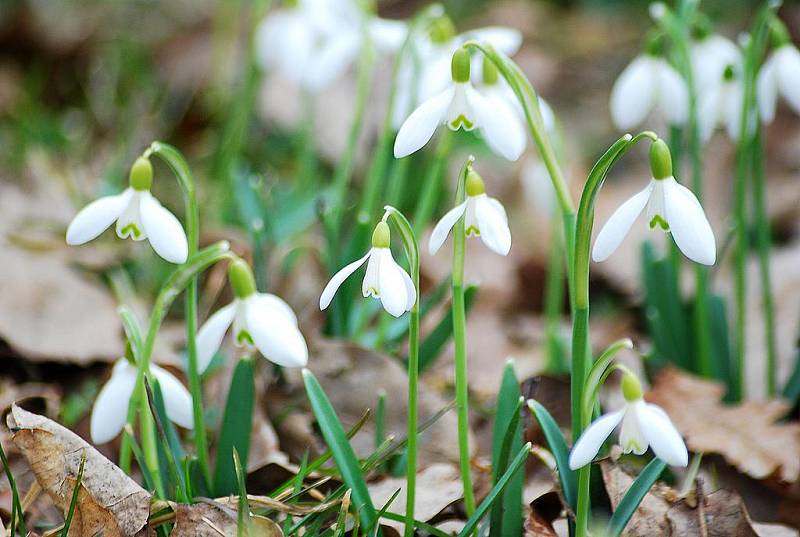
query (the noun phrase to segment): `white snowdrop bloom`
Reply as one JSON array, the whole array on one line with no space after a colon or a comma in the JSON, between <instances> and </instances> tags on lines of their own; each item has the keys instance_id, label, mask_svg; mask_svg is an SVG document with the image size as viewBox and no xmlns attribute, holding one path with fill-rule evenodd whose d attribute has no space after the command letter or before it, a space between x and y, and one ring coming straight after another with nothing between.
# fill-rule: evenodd
<instances>
[{"instance_id":1,"label":"white snowdrop bloom","mask_svg":"<svg viewBox=\"0 0 800 537\"><path fill-rule=\"evenodd\" d=\"M510 160L517 160L524 149L526 141L525 133L518 117L508 103L501 99L489 99L473 88L470 82L470 61L469 52L462 48L456 51L452 59L452 86L421 104L405 121L398 132L394 147L395 158L402 158L422 148L432 137L439 124L446 124L452 131L461 128L467 131L479 129L487 145L496 153Z\"/></svg>"},{"instance_id":2,"label":"white snowdrop bloom","mask_svg":"<svg viewBox=\"0 0 800 537\"><path fill-rule=\"evenodd\" d=\"M377 224L372 237L372 247L365 256L345 266L332 277L322 292L319 305L321 310L326 309L330 304L336 292L345 280L367 261L366 273L362 284L362 294L365 298L371 296L380 300L384 309L394 317L398 317L411 310L416 302L416 292L413 282L407 272L398 264L394 261L390 248L390 231L387 223L382 221Z\"/></svg>"},{"instance_id":3,"label":"white snowdrop bloom","mask_svg":"<svg viewBox=\"0 0 800 537\"><path fill-rule=\"evenodd\" d=\"M774 120L778 95L781 95L795 112L800 114L800 51L788 41L773 51L760 70L757 81L757 94L760 113L762 120L766 123L770 123Z\"/></svg>"},{"instance_id":4,"label":"white snowdrop bloom","mask_svg":"<svg viewBox=\"0 0 800 537\"><path fill-rule=\"evenodd\" d=\"M694 82L698 94L702 96L705 89L719 84L727 67L731 65L739 65L741 61L741 51L735 43L726 37L716 34L709 34L692 41L690 52Z\"/></svg>"},{"instance_id":5,"label":"white snowdrop bloom","mask_svg":"<svg viewBox=\"0 0 800 537\"><path fill-rule=\"evenodd\" d=\"M653 177L647 187L629 199L616 210L602 228L597 236L592 252L593 261L600 262L606 260L619 246L642 211L646 212L649 226L652 230L659 226L664 232L670 232L680 250L691 260L706 265L713 265L716 259L716 247L713 231L697 198L690 190L677 182L672 175L671 157L666 143L659 139L652 143L650 151L650 160Z\"/></svg>"},{"instance_id":6,"label":"white snowdrop bloom","mask_svg":"<svg viewBox=\"0 0 800 537\"><path fill-rule=\"evenodd\" d=\"M205 371L221 345L222 340L232 324L235 346L253 346L269 361L284 367L304 367L308 360L308 349L304 338L298 327L297 318L289 305L276 295L256 292L256 286L250 267L241 258L231 262L229 269L229 280L235 296L233 302L221 308L211 316L199 330L197 336L198 367L201 372Z\"/></svg>"},{"instance_id":7,"label":"white snowdrop bloom","mask_svg":"<svg viewBox=\"0 0 800 537\"><path fill-rule=\"evenodd\" d=\"M511 236L505 209L498 200L487 196L483 180L474 170L470 170L467 175L465 188L466 194L466 200L446 213L435 226L429 241L429 252L432 256L437 252L458 220L463 216L465 220L465 232L468 237L479 236L485 245L494 252L503 255L508 255L511 245Z\"/></svg>"},{"instance_id":8,"label":"white snowdrop bloom","mask_svg":"<svg viewBox=\"0 0 800 537\"><path fill-rule=\"evenodd\" d=\"M90 433L93 443L100 444L108 442L115 438L123 429L127 419L129 403L135 388L137 373L137 367L124 358L120 358L114 365L110 379L101 389L93 406L90 424ZM176 377L161 367L151 364L150 373L158 381L163 398L167 416L172 422L186 429L193 429L192 400L190 393Z\"/></svg>"},{"instance_id":9,"label":"white snowdrop bloom","mask_svg":"<svg viewBox=\"0 0 800 537\"><path fill-rule=\"evenodd\" d=\"M688 116L688 90L684 79L663 57L646 52L634 59L624 70L616 81L612 89L610 103L612 119L617 128L621 130L628 130L643 123L652 112L656 112L672 125L684 125Z\"/></svg>"},{"instance_id":10,"label":"white snowdrop bloom","mask_svg":"<svg viewBox=\"0 0 800 537\"><path fill-rule=\"evenodd\" d=\"M569 465L573 471L590 463L616 427L621 424L619 439L623 452L643 455L650 446L656 456L668 464L674 466L685 467L688 463L688 453L685 443L666 413L658 406L644 401L639 381L633 374L626 372L622 380L622 389L626 402L623 409L602 416L593 422L583 433L576 442L570 454Z\"/></svg>"},{"instance_id":11,"label":"white snowdrop bloom","mask_svg":"<svg viewBox=\"0 0 800 537\"><path fill-rule=\"evenodd\" d=\"M150 192L153 176L152 167L148 159L141 157L133 165L130 174L130 186L120 194L104 197L94 201L85 207L74 217L66 232L66 243L72 245L80 245L92 240L98 236L116 221L116 233L121 238L131 238L136 241L148 239L155 252L167 261L178 264L184 263L188 255L188 242L184 231L178 219L157 200Z\"/></svg>"},{"instance_id":12,"label":"white snowdrop bloom","mask_svg":"<svg viewBox=\"0 0 800 537\"><path fill-rule=\"evenodd\" d=\"M701 93L698 105L698 115L701 139L705 142L710 139L715 129L719 126L723 126L729 138L734 141L738 141L741 125L741 118L743 91L741 80L737 75L736 70L733 65L729 65L724 71L722 81L714 85L709 85Z\"/></svg>"}]
</instances>

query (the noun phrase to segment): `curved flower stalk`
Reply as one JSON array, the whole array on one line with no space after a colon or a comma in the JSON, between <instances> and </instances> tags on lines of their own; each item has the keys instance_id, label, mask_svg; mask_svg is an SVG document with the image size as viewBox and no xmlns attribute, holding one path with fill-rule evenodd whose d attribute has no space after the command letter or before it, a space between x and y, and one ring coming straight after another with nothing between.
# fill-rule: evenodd
<instances>
[{"instance_id":1,"label":"curved flower stalk","mask_svg":"<svg viewBox=\"0 0 800 537\"><path fill-rule=\"evenodd\" d=\"M483 180L474 170L470 169L466 178L466 200L447 212L435 226L429 241L429 252L432 256L438 251L459 219L463 216L464 220L465 233L467 237L479 236L485 245L491 250L500 255L507 255L511 247L511 236L505 209L498 200L487 196Z\"/></svg>"},{"instance_id":2,"label":"curved flower stalk","mask_svg":"<svg viewBox=\"0 0 800 537\"><path fill-rule=\"evenodd\" d=\"M361 258L347 265L341 269L333 276L324 289L320 297L319 305L321 310L325 310L330 304L336 292L345 280L366 262L367 266L366 273L362 285L362 295L366 298L370 296L380 300L383 307L386 311L395 317L399 317L412 309L417 299L416 289L410 276L393 258L390 247L391 241L391 236L389 227L385 220L386 216L376 226L372 236L372 248Z\"/></svg>"},{"instance_id":3,"label":"curved flower stalk","mask_svg":"<svg viewBox=\"0 0 800 537\"><path fill-rule=\"evenodd\" d=\"M66 232L66 243L72 245L79 245L90 241L97 237L116 221L116 233L121 238L131 238L136 241L148 239L155 252L168 262L179 264L185 263L188 255L188 241L183 228L178 220L170 211L163 207L150 191L152 185L153 175L152 165L147 157L139 157L134 163L130 172L129 187L120 194L104 197L94 201L85 207L74 217Z\"/></svg>"},{"instance_id":4,"label":"curved flower stalk","mask_svg":"<svg viewBox=\"0 0 800 537\"><path fill-rule=\"evenodd\" d=\"M600 262L606 260L619 246L642 211L646 211L649 228L654 229L659 226L664 232L670 232L678 247L689 259L704 265L713 265L716 259L716 246L713 232L702 208L695 195L687 188L677 182L672 175L672 164L669 149L664 141L659 139L651 143L650 156L652 178L647 187L629 199L616 210L605 224L596 238L592 253L593 261Z\"/></svg>"},{"instance_id":5,"label":"curved flower stalk","mask_svg":"<svg viewBox=\"0 0 800 537\"><path fill-rule=\"evenodd\" d=\"M729 138L733 141L738 141L741 124L741 117L744 94L744 90L741 78L741 66L731 64L725 68L721 81L715 85L709 85L703 90L698 103L698 117L701 141L707 142L711 137L715 129L719 126L724 127Z\"/></svg>"},{"instance_id":6,"label":"curved flower stalk","mask_svg":"<svg viewBox=\"0 0 800 537\"><path fill-rule=\"evenodd\" d=\"M621 130L627 130L641 125L653 111L672 125L684 125L688 119L689 95L686 83L676 69L671 66L661 53L659 41L654 41L649 44L647 51L633 60L622 72L612 88L610 101L611 115L616 127Z\"/></svg>"},{"instance_id":7,"label":"curved flower stalk","mask_svg":"<svg viewBox=\"0 0 800 537\"><path fill-rule=\"evenodd\" d=\"M437 127L442 124L454 131L461 129L468 131L479 129L487 145L496 153L509 160L517 160L524 149L526 141L525 133L520 120L508 102L503 99L488 98L476 90L470 82L471 63L470 54L466 49L460 48L452 55L451 68L452 86L425 101L408 117L400 128L394 146L394 154L396 158L402 158L422 148L432 137Z\"/></svg>"},{"instance_id":8,"label":"curved flower stalk","mask_svg":"<svg viewBox=\"0 0 800 537\"><path fill-rule=\"evenodd\" d=\"M770 123L774 120L778 96L782 96L796 113L800 115L800 52L789 40L786 34L778 38L779 44L771 54L760 70L757 81L757 92L759 109L762 120L766 123Z\"/></svg>"},{"instance_id":9,"label":"curved flower stalk","mask_svg":"<svg viewBox=\"0 0 800 537\"><path fill-rule=\"evenodd\" d=\"M622 380L622 392L626 402L624 408L604 415L593 422L576 441L570 454L569 467L574 470L584 467L592 461L613 431L621 424L619 441L624 453L644 454L650 446L657 457L670 465L684 467L688 465L688 453L685 443L667 415L659 406L644 401L640 381L630 371L625 371Z\"/></svg>"},{"instance_id":10,"label":"curved flower stalk","mask_svg":"<svg viewBox=\"0 0 800 537\"><path fill-rule=\"evenodd\" d=\"M197 333L198 368L200 372L204 372L219 349L223 338L232 325L235 346L255 346L262 355L271 362L286 367L304 367L308 360L308 351L306 343L297 325L297 318L289 305L279 297L273 294L257 292L252 272L248 264L241 259L235 259L229 264L229 281L235 296L233 302L221 308L209 318Z\"/></svg>"},{"instance_id":11,"label":"curved flower stalk","mask_svg":"<svg viewBox=\"0 0 800 537\"><path fill-rule=\"evenodd\" d=\"M256 45L259 61L264 68L278 71L289 79L314 92L322 90L354 64L367 39L382 53L394 53L398 51L407 33L407 24L403 21L383 19L365 11L353 0L300 0L293 6L276 10L268 14L257 30Z\"/></svg>"},{"instance_id":12,"label":"curved flower stalk","mask_svg":"<svg viewBox=\"0 0 800 537\"><path fill-rule=\"evenodd\" d=\"M120 358L114 365L110 379L101 389L93 406L90 424L90 432L93 443L100 444L112 441L125 427L129 405L137 382L137 366L131 363L125 358ZM177 425L187 429L193 429L192 401L190 393L176 377L161 367L151 364L148 371L159 383L163 395L165 408L168 418Z\"/></svg>"}]
</instances>

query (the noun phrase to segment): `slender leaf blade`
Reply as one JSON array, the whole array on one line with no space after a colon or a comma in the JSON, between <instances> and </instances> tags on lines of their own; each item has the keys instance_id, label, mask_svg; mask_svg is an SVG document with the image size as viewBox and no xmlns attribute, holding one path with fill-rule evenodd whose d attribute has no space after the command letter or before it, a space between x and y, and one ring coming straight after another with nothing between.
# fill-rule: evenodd
<instances>
[{"instance_id":1,"label":"slender leaf blade","mask_svg":"<svg viewBox=\"0 0 800 537\"><path fill-rule=\"evenodd\" d=\"M607 533L608 537L618 537L622 532L628 523L633 514L647 493L666 467L666 463L655 457L642 471L625 494L613 514L609 522Z\"/></svg>"}]
</instances>

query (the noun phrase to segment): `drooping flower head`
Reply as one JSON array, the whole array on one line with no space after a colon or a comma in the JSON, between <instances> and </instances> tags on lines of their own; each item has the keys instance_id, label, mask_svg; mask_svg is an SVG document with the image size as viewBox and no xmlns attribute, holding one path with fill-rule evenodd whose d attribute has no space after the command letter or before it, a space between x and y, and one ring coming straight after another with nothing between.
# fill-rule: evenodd
<instances>
[{"instance_id":1,"label":"drooping flower head","mask_svg":"<svg viewBox=\"0 0 800 537\"><path fill-rule=\"evenodd\" d=\"M670 465L684 467L688 465L688 451L679 432L675 428L668 416L659 406L644 401L640 382L636 376L626 370L622 379L622 392L626 402L623 409L602 416L593 422L583 433L576 442L570 454L569 463L570 468L575 470L589 464L597 454L604 443L621 422L619 443L624 453L644 454L650 446L657 457Z\"/></svg>"},{"instance_id":2,"label":"drooping flower head","mask_svg":"<svg viewBox=\"0 0 800 537\"><path fill-rule=\"evenodd\" d=\"M365 298L371 296L380 300L383 307L386 311L395 317L400 317L404 313L411 310L416 301L416 290L409 274L398 264L393 259L390 247L391 237L389 226L383 219L376 225L372 237L372 247L363 257L345 266L334 275L324 289L320 297L319 309L324 310L330 305L336 292L343 282L367 261L367 267L362 286L362 294Z\"/></svg>"},{"instance_id":3,"label":"drooping flower head","mask_svg":"<svg viewBox=\"0 0 800 537\"><path fill-rule=\"evenodd\" d=\"M714 33L710 20L698 13L692 28L692 41L690 47L690 58L695 88L700 97L706 89L720 84L727 67L731 65L739 65L741 61L741 52L738 46L731 40L721 35Z\"/></svg>"},{"instance_id":4,"label":"drooping flower head","mask_svg":"<svg viewBox=\"0 0 800 537\"><path fill-rule=\"evenodd\" d=\"M435 226L429 242L429 251L432 256L437 252L446 239L450 231L462 215L465 220L465 232L467 237L478 236L489 249L501 255L508 255L511 245L511 236L505 209L498 200L487 196L483 180L478 173L471 169L467 173L465 189L466 193L466 200L446 213Z\"/></svg>"},{"instance_id":5,"label":"drooping flower head","mask_svg":"<svg viewBox=\"0 0 800 537\"><path fill-rule=\"evenodd\" d=\"M698 116L701 138L704 142L710 139L715 129L719 126L724 128L729 138L733 141L737 141L740 135L743 88L740 73L740 65L729 64L723 71L720 82L715 85L710 85L701 93L698 105Z\"/></svg>"},{"instance_id":6,"label":"drooping flower head","mask_svg":"<svg viewBox=\"0 0 800 537\"><path fill-rule=\"evenodd\" d=\"M162 206L150 191L153 179L152 165L147 157L140 157L135 162L130 171L129 187L120 194L103 197L89 204L80 211L71 222L66 233L66 243L72 245L79 245L90 241L98 236L116 221L116 233L121 238L131 238L136 241L148 240L157 254L167 261L178 264L184 263L188 255L188 242L184 231L178 219L168 210Z\"/></svg>"},{"instance_id":7,"label":"drooping flower head","mask_svg":"<svg viewBox=\"0 0 800 537\"><path fill-rule=\"evenodd\" d=\"M788 32L784 26L775 21L771 28L774 45L774 48L768 59L762 66L757 79L757 91L758 101L761 118L766 123L770 123L774 120L778 96L782 96L793 110L800 115L800 52L791 42Z\"/></svg>"},{"instance_id":8,"label":"drooping flower head","mask_svg":"<svg viewBox=\"0 0 800 537\"><path fill-rule=\"evenodd\" d=\"M234 343L237 347L253 346L269 361L285 367L304 367L308 360L308 352L305 340L298 327L297 318L289 305L279 297L273 294L257 292L252 272L249 266L244 260L236 259L229 266L229 281L235 297L233 302L221 308L208 319L198 332L197 337L198 367L201 372L205 371L221 345L222 339L232 324Z\"/></svg>"},{"instance_id":9,"label":"drooping flower head","mask_svg":"<svg viewBox=\"0 0 800 537\"><path fill-rule=\"evenodd\" d=\"M697 197L687 188L677 182L672 174L672 163L668 146L660 138L651 144L650 161L652 177L647 187L623 203L612 215L597 235L592 252L592 259L597 262L604 261L617 249L642 211L646 212L648 225L652 229L660 228L665 232L670 232L680 250L691 260L706 265L714 264L716 257L716 250L714 234Z\"/></svg>"}]
</instances>

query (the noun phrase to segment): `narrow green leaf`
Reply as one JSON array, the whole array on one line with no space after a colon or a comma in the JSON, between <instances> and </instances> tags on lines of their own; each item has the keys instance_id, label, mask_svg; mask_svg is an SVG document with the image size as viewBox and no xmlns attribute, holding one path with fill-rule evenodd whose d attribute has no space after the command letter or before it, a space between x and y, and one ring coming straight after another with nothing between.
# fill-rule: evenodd
<instances>
[{"instance_id":1,"label":"narrow green leaf","mask_svg":"<svg viewBox=\"0 0 800 537\"><path fill-rule=\"evenodd\" d=\"M0 444L0 459L3 465L4 471L10 486L12 494L12 509L10 529L11 535L15 535L16 524L18 523L19 530L22 535L27 535L26 525L17 486L16 481L13 475L5 453Z\"/></svg>"},{"instance_id":2,"label":"narrow green leaf","mask_svg":"<svg viewBox=\"0 0 800 537\"><path fill-rule=\"evenodd\" d=\"M137 317L131 308L126 305L121 305L117 311L122 322L126 337L132 348L134 354L134 358L139 361L144 339L142 330Z\"/></svg>"},{"instance_id":3,"label":"narrow green leaf","mask_svg":"<svg viewBox=\"0 0 800 537\"><path fill-rule=\"evenodd\" d=\"M238 497L238 506L237 537L244 537L250 535L251 532L249 530L251 525L248 499L245 482L246 482L246 474L239 457L238 453L234 447L232 455L237 481Z\"/></svg>"},{"instance_id":4,"label":"narrow green leaf","mask_svg":"<svg viewBox=\"0 0 800 537\"><path fill-rule=\"evenodd\" d=\"M574 510L576 509L576 492L577 488L576 475L569 467L569 451L564 437L556 422L547 410L535 400L531 399L528 403L529 408L541 427L550 449L554 456L556 463L563 495L569 506Z\"/></svg>"},{"instance_id":5,"label":"narrow green leaf","mask_svg":"<svg viewBox=\"0 0 800 537\"><path fill-rule=\"evenodd\" d=\"M153 417L159 441L156 445L159 461L159 467L161 482L176 490L177 500L183 502L191 501L186 491L186 485L183 479L184 474L178 462L180 455L183 451L171 422L167 416L162 393L157 379L153 378L152 386L149 380L145 377L145 388L151 413ZM177 445L177 453L172 447L171 442ZM170 433L168 428L172 428Z\"/></svg>"},{"instance_id":6,"label":"narrow green leaf","mask_svg":"<svg viewBox=\"0 0 800 537\"><path fill-rule=\"evenodd\" d=\"M214 487L215 495L219 497L233 493L237 487L237 480L232 453L236 451L242 463L246 468L248 459L255 396L254 375L254 366L252 358L248 357L240 360L236 366L231 381L221 427L219 433L214 478Z\"/></svg>"},{"instance_id":7,"label":"narrow green leaf","mask_svg":"<svg viewBox=\"0 0 800 537\"><path fill-rule=\"evenodd\" d=\"M69 535L69 531L74 515L75 510L78 500L86 462L86 454L84 450L81 456L81 459L78 474L74 485L67 516L61 533L61 537L66 537Z\"/></svg>"},{"instance_id":8,"label":"narrow green leaf","mask_svg":"<svg viewBox=\"0 0 800 537\"><path fill-rule=\"evenodd\" d=\"M792 372L783 389L783 396L794 406L796 406L800 400L800 349L795 354L795 364Z\"/></svg>"},{"instance_id":9,"label":"narrow green leaf","mask_svg":"<svg viewBox=\"0 0 800 537\"><path fill-rule=\"evenodd\" d=\"M351 503L351 491L349 488L345 493L342 500L333 535L335 537L342 537L346 530L346 519Z\"/></svg>"},{"instance_id":10,"label":"narrow green leaf","mask_svg":"<svg viewBox=\"0 0 800 537\"><path fill-rule=\"evenodd\" d=\"M527 443L522 447L497 483L493 487L487 496L476 509L472 516L468 519L464 527L458 535L461 537L466 537L472 534L477 525L498 498L517 471L521 468L530 452L531 444Z\"/></svg>"},{"instance_id":11,"label":"narrow green leaf","mask_svg":"<svg viewBox=\"0 0 800 537\"><path fill-rule=\"evenodd\" d=\"M492 467L493 483L496 484L508 466L510 454L518 452L522 444L522 433L519 424L522 401L518 380L514 371L513 361L509 360L504 369L496 404L496 412L493 432L492 455ZM491 508L490 537L501 537L505 535L522 535L522 495L524 483L524 472L520 472L513 477L506 489L501 494L501 499Z\"/></svg>"},{"instance_id":12,"label":"narrow green leaf","mask_svg":"<svg viewBox=\"0 0 800 537\"><path fill-rule=\"evenodd\" d=\"M595 361L586 378L583 396L582 407L585 415L590 415L596 400L597 393L606 376L606 372L613 358L620 350L634 348L631 339L625 338L615 342L606 349Z\"/></svg>"},{"instance_id":13,"label":"narrow green leaf","mask_svg":"<svg viewBox=\"0 0 800 537\"><path fill-rule=\"evenodd\" d=\"M376 520L376 526L372 530L372 537L376 537L379 529L380 523L380 519L384 516L388 509L392 504L402 490L398 488L392 495L384 504L379 511L378 516ZM358 535L354 530L353 535Z\"/></svg>"},{"instance_id":14,"label":"narrow green leaf","mask_svg":"<svg viewBox=\"0 0 800 537\"><path fill-rule=\"evenodd\" d=\"M415 520L414 525L416 528L429 534L435 537L453 537L436 527L419 520ZM383 518L399 522L405 522L405 516L397 513L387 511L382 514Z\"/></svg>"},{"instance_id":15,"label":"narrow green leaf","mask_svg":"<svg viewBox=\"0 0 800 537\"><path fill-rule=\"evenodd\" d=\"M657 458L655 458L645 467L625 494L613 514L609 522L607 533L608 537L618 537L622 532L628 523L633 514L647 493L666 467L666 463Z\"/></svg>"},{"instance_id":16,"label":"narrow green leaf","mask_svg":"<svg viewBox=\"0 0 800 537\"><path fill-rule=\"evenodd\" d=\"M376 513L369 494L359 462L348 441L341 424L327 396L315 377L308 369L303 369L303 377L306 390L312 409L326 442L331 450L344 482L352 491L352 497L355 508L361 519L362 526L370 528L376 519Z\"/></svg>"}]
</instances>

